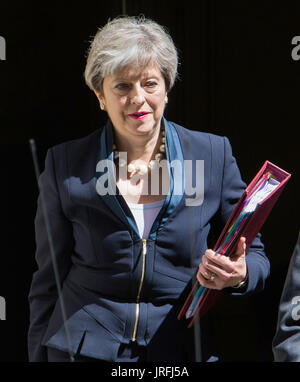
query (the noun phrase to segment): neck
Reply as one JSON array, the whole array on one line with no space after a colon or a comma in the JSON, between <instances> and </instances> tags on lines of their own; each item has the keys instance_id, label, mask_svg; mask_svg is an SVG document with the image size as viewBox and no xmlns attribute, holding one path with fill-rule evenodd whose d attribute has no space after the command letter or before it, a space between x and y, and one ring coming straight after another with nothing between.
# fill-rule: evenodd
<instances>
[{"instance_id":1,"label":"neck","mask_svg":"<svg viewBox=\"0 0 300 382\"><path fill-rule=\"evenodd\" d=\"M122 136L115 132L115 143L117 148L119 152L127 152L127 158L128 162L139 160L144 160L142 161L148 162L153 156L153 155L159 151L160 139L160 128L157 128L154 133L150 136L142 136L130 137L130 139L126 136Z\"/></svg>"}]
</instances>

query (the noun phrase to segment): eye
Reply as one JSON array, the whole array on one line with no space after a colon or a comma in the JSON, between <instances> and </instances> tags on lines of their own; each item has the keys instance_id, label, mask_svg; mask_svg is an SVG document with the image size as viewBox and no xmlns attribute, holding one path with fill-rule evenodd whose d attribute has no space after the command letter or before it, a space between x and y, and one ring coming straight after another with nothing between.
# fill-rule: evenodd
<instances>
[{"instance_id":1,"label":"eye","mask_svg":"<svg viewBox=\"0 0 300 382\"><path fill-rule=\"evenodd\" d=\"M125 90L129 89L129 85L126 83L120 83L116 85L116 88L120 90Z\"/></svg>"},{"instance_id":2,"label":"eye","mask_svg":"<svg viewBox=\"0 0 300 382\"><path fill-rule=\"evenodd\" d=\"M152 88L156 86L158 84L154 81L147 81L146 84L147 87Z\"/></svg>"}]
</instances>

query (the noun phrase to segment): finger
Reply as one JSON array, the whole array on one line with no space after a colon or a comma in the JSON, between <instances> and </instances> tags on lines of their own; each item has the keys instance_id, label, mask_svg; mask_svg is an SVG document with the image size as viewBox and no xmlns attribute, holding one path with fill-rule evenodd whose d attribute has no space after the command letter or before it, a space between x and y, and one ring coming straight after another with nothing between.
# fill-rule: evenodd
<instances>
[{"instance_id":1,"label":"finger","mask_svg":"<svg viewBox=\"0 0 300 382\"><path fill-rule=\"evenodd\" d=\"M234 269L232 266L232 271L229 271L229 272L225 269L220 268L215 266L211 264L207 264L206 266L206 270L210 273L210 276L213 272L216 276L216 278L226 281L230 279L233 275Z\"/></svg>"},{"instance_id":2,"label":"finger","mask_svg":"<svg viewBox=\"0 0 300 382\"><path fill-rule=\"evenodd\" d=\"M202 259L202 263L203 261L204 265L208 263L219 267L222 268L224 263L224 262L222 259L223 256L212 250L207 250L203 256Z\"/></svg>"},{"instance_id":3,"label":"finger","mask_svg":"<svg viewBox=\"0 0 300 382\"><path fill-rule=\"evenodd\" d=\"M226 271L226 272L230 273L234 271L234 263L233 265L231 259L226 256L218 254L218 253L211 251L207 251L203 257L202 260L205 266L208 265L212 265Z\"/></svg>"},{"instance_id":4,"label":"finger","mask_svg":"<svg viewBox=\"0 0 300 382\"><path fill-rule=\"evenodd\" d=\"M201 275L200 271L197 277L198 280L201 285L209 289L221 290L224 286L224 282L215 275L214 279L212 280L208 280Z\"/></svg>"},{"instance_id":5,"label":"finger","mask_svg":"<svg viewBox=\"0 0 300 382\"><path fill-rule=\"evenodd\" d=\"M197 274L197 279L200 284L205 287L211 289L216 289L216 287L214 281L207 280L199 271Z\"/></svg>"},{"instance_id":6,"label":"finger","mask_svg":"<svg viewBox=\"0 0 300 382\"><path fill-rule=\"evenodd\" d=\"M235 253L230 257L236 259L240 258L240 257L245 255L246 247L246 238L244 237L240 237Z\"/></svg>"},{"instance_id":7,"label":"finger","mask_svg":"<svg viewBox=\"0 0 300 382\"><path fill-rule=\"evenodd\" d=\"M199 266L199 270L203 277L207 279L210 279L211 275L215 273L215 279L221 280L227 282L227 280L231 278L235 272L234 271L234 264L229 264L227 268L222 268L221 266L217 266L212 263L212 262L208 260L203 256L202 262ZM228 268L229 270L226 269Z\"/></svg>"},{"instance_id":8,"label":"finger","mask_svg":"<svg viewBox=\"0 0 300 382\"><path fill-rule=\"evenodd\" d=\"M207 280L209 280L211 276L211 272L205 267L203 263L202 262L199 266L199 273Z\"/></svg>"}]
</instances>

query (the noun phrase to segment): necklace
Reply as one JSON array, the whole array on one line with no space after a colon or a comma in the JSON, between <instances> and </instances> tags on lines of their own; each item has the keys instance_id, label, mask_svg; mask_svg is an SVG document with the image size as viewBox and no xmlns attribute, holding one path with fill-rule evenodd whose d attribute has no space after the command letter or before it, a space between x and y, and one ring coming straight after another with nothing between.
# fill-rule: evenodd
<instances>
[{"instance_id":1,"label":"necklace","mask_svg":"<svg viewBox=\"0 0 300 382\"><path fill-rule=\"evenodd\" d=\"M131 162L128 165L127 164L127 162L124 158L120 158L119 157L120 153L117 149L115 144L113 144L114 155L114 159L115 159L119 158L119 167L125 167L127 165L127 172L130 174L130 177L137 173L141 175L145 175L150 171L156 167L159 163L165 156L166 149L165 146L165 130L162 130L162 134L161 143L159 148L159 152L155 155L155 159L149 161L148 165L147 163L137 164L137 165Z\"/></svg>"}]
</instances>

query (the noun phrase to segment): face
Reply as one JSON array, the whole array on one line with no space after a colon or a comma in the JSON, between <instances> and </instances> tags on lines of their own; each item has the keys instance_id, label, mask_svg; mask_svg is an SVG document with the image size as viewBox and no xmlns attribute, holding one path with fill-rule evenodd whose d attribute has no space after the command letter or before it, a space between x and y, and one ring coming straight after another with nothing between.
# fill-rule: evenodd
<instances>
[{"instance_id":1,"label":"face","mask_svg":"<svg viewBox=\"0 0 300 382\"><path fill-rule=\"evenodd\" d=\"M131 68L123 70L113 75L105 77L103 83L103 95L96 93L100 103L103 105L109 116L116 131L121 137L125 137L146 135L151 136L159 129L166 102L167 96L165 85L165 81L159 69L156 65L150 65L138 72L136 69Z\"/></svg>"}]
</instances>

